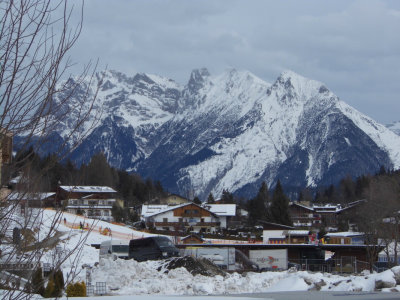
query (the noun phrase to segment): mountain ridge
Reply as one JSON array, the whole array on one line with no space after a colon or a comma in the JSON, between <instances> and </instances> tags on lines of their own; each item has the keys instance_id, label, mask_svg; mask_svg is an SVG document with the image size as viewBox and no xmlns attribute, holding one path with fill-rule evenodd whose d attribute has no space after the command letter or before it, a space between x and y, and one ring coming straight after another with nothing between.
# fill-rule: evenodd
<instances>
[{"instance_id":1,"label":"mountain ridge","mask_svg":"<svg viewBox=\"0 0 400 300\"><path fill-rule=\"evenodd\" d=\"M183 194L194 194L203 199L211 192L219 196L224 189L248 196L255 193L261 181L266 181L271 188L279 178L283 184L292 184L299 187L334 183L347 175L356 176L377 171L382 165L389 169L400 167L400 138L385 127L351 107L341 100L321 82L304 77L289 70L282 72L271 85L248 71L227 70L221 74L214 76L205 68L193 70L187 83L183 86L170 79L156 75L139 73L131 77L116 71L106 71L98 75L89 90L93 92L95 84L101 83L92 118L86 124L91 122L98 114L98 124L78 148L71 155L78 164L87 163L90 155L102 151L113 166L140 173L144 177L160 180L170 191ZM77 107L85 90L90 86L82 82L71 105ZM60 120L58 131L62 137L68 133L69 120Z\"/></svg>"}]
</instances>

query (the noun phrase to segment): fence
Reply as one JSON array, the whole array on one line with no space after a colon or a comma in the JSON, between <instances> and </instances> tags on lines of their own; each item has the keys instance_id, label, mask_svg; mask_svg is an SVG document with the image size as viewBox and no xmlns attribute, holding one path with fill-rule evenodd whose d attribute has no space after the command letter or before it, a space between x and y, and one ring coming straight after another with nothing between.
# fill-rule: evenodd
<instances>
[{"instance_id":1,"label":"fence","mask_svg":"<svg viewBox=\"0 0 400 300\"><path fill-rule=\"evenodd\" d=\"M360 273L364 270L369 270L369 263L362 261L356 259L356 257L348 256L344 256L334 259L327 260L319 259L308 259L290 260L289 267L295 267L299 270L319 272L338 273Z\"/></svg>"}]
</instances>

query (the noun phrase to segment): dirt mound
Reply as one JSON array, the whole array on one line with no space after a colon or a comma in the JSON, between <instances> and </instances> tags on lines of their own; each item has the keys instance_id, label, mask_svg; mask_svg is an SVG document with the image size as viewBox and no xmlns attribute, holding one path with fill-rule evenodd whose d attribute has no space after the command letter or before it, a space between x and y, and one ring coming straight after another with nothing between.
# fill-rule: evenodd
<instances>
[{"instance_id":1,"label":"dirt mound","mask_svg":"<svg viewBox=\"0 0 400 300\"><path fill-rule=\"evenodd\" d=\"M186 268L192 275L214 276L219 275L225 276L227 274L216 265L207 259L203 258L194 258L190 256L183 257L179 257L173 258L165 262L162 267L159 268L159 270L164 269L170 270L182 267Z\"/></svg>"}]
</instances>

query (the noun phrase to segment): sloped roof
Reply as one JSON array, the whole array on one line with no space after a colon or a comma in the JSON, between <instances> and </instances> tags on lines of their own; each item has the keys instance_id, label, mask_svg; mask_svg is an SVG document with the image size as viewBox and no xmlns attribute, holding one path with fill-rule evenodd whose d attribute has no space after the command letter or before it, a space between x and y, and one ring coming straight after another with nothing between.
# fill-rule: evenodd
<instances>
[{"instance_id":1,"label":"sloped roof","mask_svg":"<svg viewBox=\"0 0 400 300\"><path fill-rule=\"evenodd\" d=\"M297 202L291 202L290 205L295 205L306 209L311 211L315 210L313 208L299 203Z\"/></svg>"},{"instance_id":2,"label":"sloped roof","mask_svg":"<svg viewBox=\"0 0 400 300\"><path fill-rule=\"evenodd\" d=\"M365 234L361 232L330 232L332 233L328 233L324 236L331 237L349 237L358 236L362 236Z\"/></svg>"},{"instance_id":3,"label":"sloped roof","mask_svg":"<svg viewBox=\"0 0 400 300\"><path fill-rule=\"evenodd\" d=\"M310 231L306 230L288 230L288 235L295 236L305 236L310 234Z\"/></svg>"},{"instance_id":4,"label":"sloped roof","mask_svg":"<svg viewBox=\"0 0 400 300\"><path fill-rule=\"evenodd\" d=\"M259 220L260 223L263 224L263 227L269 226L281 229L282 230L292 229L293 231L295 228L296 227L281 224Z\"/></svg>"},{"instance_id":5,"label":"sloped roof","mask_svg":"<svg viewBox=\"0 0 400 300\"><path fill-rule=\"evenodd\" d=\"M87 193L116 193L116 191L110 187L106 186L59 186L59 188L64 190L68 192Z\"/></svg>"},{"instance_id":6,"label":"sloped roof","mask_svg":"<svg viewBox=\"0 0 400 300\"><path fill-rule=\"evenodd\" d=\"M148 218L146 217L150 217L164 213L168 211L178 209L176 208L184 207L190 205L194 205L202 209L209 211L209 210L206 209L194 203L190 202L189 203L185 203L171 206L165 205L165 208L159 210L152 213L150 213L150 212L145 215L143 215L143 207L146 205L142 205L142 216ZM218 217L218 215L210 211L210 213L213 215ZM163 205L158 205L161 206Z\"/></svg>"},{"instance_id":7,"label":"sloped roof","mask_svg":"<svg viewBox=\"0 0 400 300\"><path fill-rule=\"evenodd\" d=\"M164 210L172 206L166 205L147 205L143 204L142 207L141 214L143 217L147 217L154 214Z\"/></svg>"},{"instance_id":8,"label":"sloped roof","mask_svg":"<svg viewBox=\"0 0 400 300\"><path fill-rule=\"evenodd\" d=\"M50 197L55 196L55 194L54 192L44 193L26 193L12 192L7 196L7 200L13 201L24 200L44 200Z\"/></svg>"},{"instance_id":9,"label":"sloped roof","mask_svg":"<svg viewBox=\"0 0 400 300\"><path fill-rule=\"evenodd\" d=\"M235 216L236 214L236 204L206 204L202 206L211 212L214 213L219 216Z\"/></svg>"}]
</instances>

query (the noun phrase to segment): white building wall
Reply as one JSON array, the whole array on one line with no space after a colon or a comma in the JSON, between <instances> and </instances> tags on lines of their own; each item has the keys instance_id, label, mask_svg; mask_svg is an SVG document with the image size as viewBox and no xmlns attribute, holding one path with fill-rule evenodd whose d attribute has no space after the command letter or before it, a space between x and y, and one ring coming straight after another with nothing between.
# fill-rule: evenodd
<instances>
[{"instance_id":1,"label":"white building wall","mask_svg":"<svg viewBox=\"0 0 400 300\"><path fill-rule=\"evenodd\" d=\"M285 238L284 230L264 230L263 233L263 243L268 245L270 237L271 238Z\"/></svg>"},{"instance_id":2,"label":"white building wall","mask_svg":"<svg viewBox=\"0 0 400 300\"><path fill-rule=\"evenodd\" d=\"M212 215L208 217L204 216L205 217L186 217L174 216L174 214L173 210L171 210L163 213L161 213L149 218L148 220L152 219L152 222L163 222L165 217L166 219L167 217L167 222L178 222L181 217L183 222L188 222L192 221L198 223L200 223L203 218L205 223L212 223L221 222L220 226L225 228L226 226L226 217L216 217ZM194 226L195 231L199 231L202 226L198 225L200 226ZM165 227L168 227L166 226L157 226L156 229L161 230ZM175 229L171 226L170 225L169 230L173 230ZM213 229L210 230L215 233L215 227L213 231Z\"/></svg>"}]
</instances>

